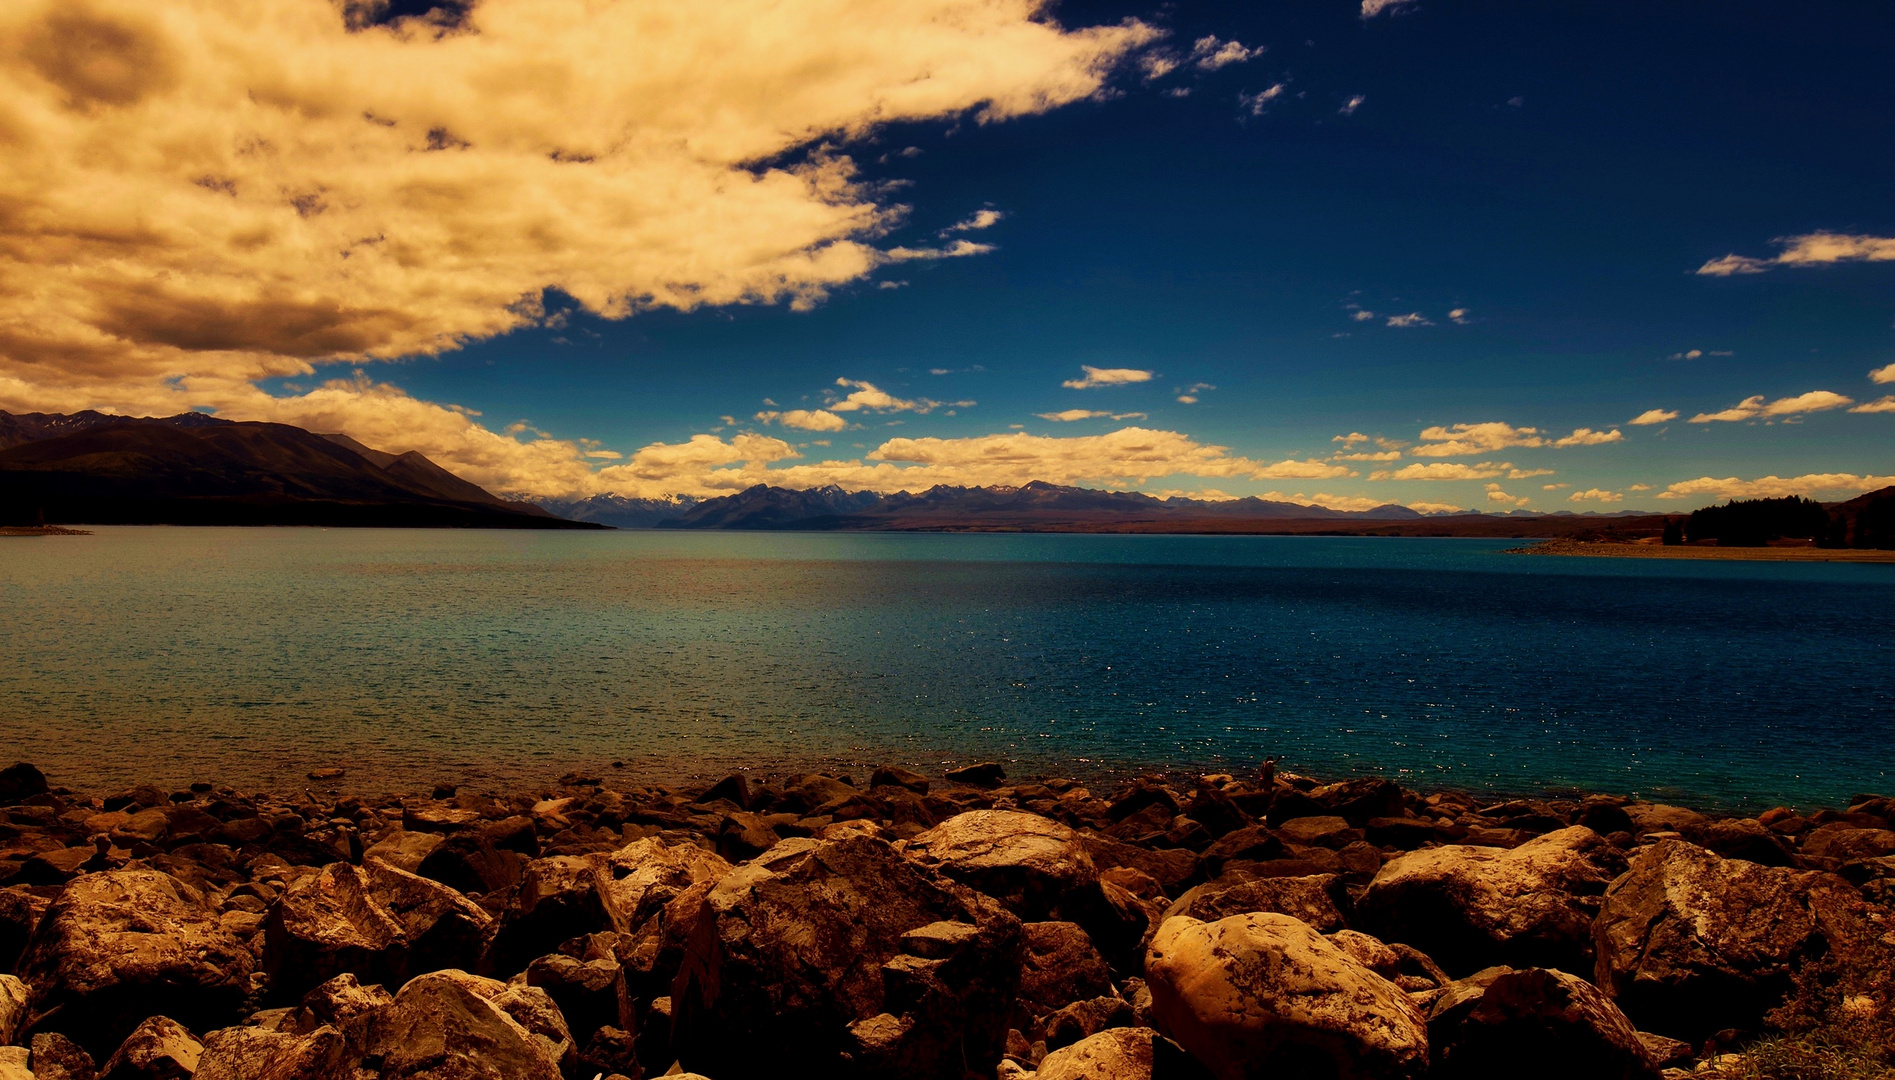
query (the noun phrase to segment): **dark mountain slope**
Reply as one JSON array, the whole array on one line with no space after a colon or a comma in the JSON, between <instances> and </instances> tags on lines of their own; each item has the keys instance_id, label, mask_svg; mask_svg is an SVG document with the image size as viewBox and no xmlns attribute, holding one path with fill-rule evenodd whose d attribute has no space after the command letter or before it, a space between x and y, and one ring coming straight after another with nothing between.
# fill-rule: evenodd
<instances>
[{"instance_id":1,"label":"dark mountain slope","mask_svg":"<svg viewBox=\"0 0 1895 1080\"><path fill-rule=\"evenodd\" d=\"M508 503L441 469L420 454L376 455L391 460L386 467L348 446L289 425L229 422L193 415L155 420L106 417L93 413L61 418L0 416L11 422L0 430L41 437L0 450L0 520L21 523L43 518L50 523L451 526L474 527L588 527L556 519L541 510Z\"/></svg>"}]
</instances>

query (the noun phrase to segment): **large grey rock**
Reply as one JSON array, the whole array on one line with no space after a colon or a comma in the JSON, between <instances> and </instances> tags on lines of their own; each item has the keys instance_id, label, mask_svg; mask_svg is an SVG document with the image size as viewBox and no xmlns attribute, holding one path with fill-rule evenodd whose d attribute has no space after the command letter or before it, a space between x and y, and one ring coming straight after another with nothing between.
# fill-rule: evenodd
<instances>
[{"instance_id":1,"label":"large grey rock","mask_svg":"<svg viewBox=\"0 0 1895 1080\"><path fill-rule=\"evenodd\" d=\"M703 894L690 918L685 955L671 994L675 1050L684 1067L726 1080L781 1076L787 1063L809 1075L961 1078L965 1070L990 1075L1000 1056L1020 973L1022 934L1019 923L998 904L967 889L930 878L881 841L857 834L830 840L788 840L725 877ZM694 886L671 904L674 917L685 918L678 907L698 890Z\"/></svg>"},{"instance_id":2,"label":"large grey rock","mask_svg":"<svg viewBox=\"0 0 1895 1080\"><path fill-rule=\"evenodd\" d=\"M216 913L198 892L167 874L146 869L91 873L69 883L41 919L16 970L33 991L28 1031L65 1033L97 1059L108 1056L145 1018L165 1014L194 1030L210 1030L233 1022L253 970L251 954L220 925Z\"/></svg>"},{"instance_id":3,"label":"large grey rock","mask_svg":"<svg viewBox=\"0 0 1895 1080\"><path fill-rule=\"evenodd\" d=\"M1598 955L1594 979L1638 1025L1657 1033L1695 1041L1724 1028L1751 1026L1782 999L1799 964L1826 953L1848 949L1867 932L1860 896L1844 879L1828 874L1771 867L1720 856L1684 841L1666 840L1645 849L1607 893L1593 931Z\"/></svg>"},{"instance_id":4,"label":"large grey rock","mask_svg":"<svg viewBox=\"0 0 1895 1080\"><path fill-rule=\"evenodd\" d=\"M1427 1068L1428 1042L1424 1019L1406 994L1297 919L1274 913L1249 913L1209 923L1183 916L1166 919L1147 952L1146 973L1155 1024L1223 1080L1261 1080L1266 1077L1307 1075L1352 1080L1420 1077Z\"/></svg>"},{"instance_id":5,"label":"large grey rock","mask_svg":"<svg viewBox=\"0 0 1895 1080\"><path fill-rule=\"evenodd\" d=\"M203 1047L187 1028L165 1017L159 1016L147 1019L134 1030L100 1069L101 1080L189 1080L197 1071Z\"/></svg>"},{"instance_id":6,"label":"large grey rock","mask_svg":"<svg viewBox=\"0 0 1895 1080\"><path fill-rule=\"evenodd\" d=\"M978 810L962 813L915 837L907 847L908 858L993 897L1024 920L1047 920L1078 915L1074 905L1088 903L1099 873L1081 838L1069 827L1035 814L1000 810Z\"/></svg>"},{"instance_id":7,"label":"large grey rock","mask_svg":"<svg viewBox=\"0 0 1895 1080\"><path fill-rule=\"evenodd\" d=\"M1568 971L1590 971L1592 956L1590 925L1605 888L1623 868L1623 855L1588 828L1575 826L1548 833L1509 850L1460 844L1401 854L1380 869L1355 908L1361 926L1387 941L1406 943L1429 955L1451 974L1462 975L1495 965L1556 967Z\"/></svg>"},{"instance_id":8,"label":"large grey rock","mask_svg":"<svg viewBox=\"0 0 1895 1080\"><path fill-rule=\"evenodd\" d=\"M1165 918L1182 915L1209 922L1248 912L1271 912L1292 916L1323 933L1330 933L1345 927L1344 908L1348 902L1347 890L1340 878L1333 874L1292 877L1254 878L1234 872L1229 876L1193 887L1178 898L1164 913Z\"/></svg>"},{"instance_id":9,"label":"large grey rock","mask_svg":"<svg viewBox=\"0 0 1895 1080\"><path fill-rule=\"evenodd\" d=\"M561 1080L558 1040L529 1028L506 1009L506 985L453 970L420 975L403 987L376 1027L371 1051L382 1058L381 1080Z\"/></svg>"},{"instance_id":10,"label":"large grey rock","mask_svg":"<svg viewBox=\"0 0 1895 1080\"><path fill-rule=\"evenodd\" d=\"M366 982L396 985L426 971L473 966L482 954L493 920L486 912L451 889L373 858L360 867L338 862L292 882L272 907L265 924L263 962L270 979L270 997L279 1002L295 1001L315 986L348 971Z\"/></svg>"},{"instance_id":11,"label":"large grey rock","mask_svg":"<svg viewBox=\"0 0 1895 1080\"><path fill-rule=\"evenodd\" d=\"M1451 1004L1431 1014L1428 1027L1433 1060L1430 1080L1513 1080L1527 1072L1538 1080L1657 1080L1659 1072L1630 1020L1602 993L1580 977L1548 968L1509 972L1451 999Z\"/></svg>"}]
</instances>

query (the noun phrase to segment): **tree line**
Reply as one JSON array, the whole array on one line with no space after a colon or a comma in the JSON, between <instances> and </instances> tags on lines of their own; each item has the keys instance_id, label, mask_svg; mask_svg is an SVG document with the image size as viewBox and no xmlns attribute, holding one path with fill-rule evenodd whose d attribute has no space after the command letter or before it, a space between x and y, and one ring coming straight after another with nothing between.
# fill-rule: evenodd
<instances>
[{"instance_id":1,"label":"tree line","mask_svg":"<svg viewBox=\"0 0 1895 1080\"><path fill-rule=\"evenodd\" d=\"M1845 508L1830 509L1811 499L1795 496L1770 499L1733 500L1724 505L1701 508L1685 518L1668 520L1662 540L1667 545L1713 542L1719 546L1765 546L1778 539L1813 540L1818 547L1895 549L1895 494L1871 500L1851 515Z\"/></svg>"}]
</instances>

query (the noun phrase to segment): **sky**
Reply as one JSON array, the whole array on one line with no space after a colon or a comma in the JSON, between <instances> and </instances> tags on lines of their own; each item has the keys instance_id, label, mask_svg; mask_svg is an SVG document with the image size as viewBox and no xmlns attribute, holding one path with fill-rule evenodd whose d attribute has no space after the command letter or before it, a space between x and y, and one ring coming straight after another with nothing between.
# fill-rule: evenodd
<instances>
[{"instance_id":1,"label":"sky","mask_svg":"<svg viewBox=\"0 0 1895 1080\"><path fill-rule=\"evenodd\" d=\"M339 431L391 453L416 449L494 491L539 497L717 495L760 483L889 491L1034 480L1207 497L1258 495L1353 509L1394 502L1434 511L1686 509L1726 498L1797 493L1832 500L1895 483L1895 81L1895 20L1864 3L1489 3L1454 0L1034 4L1026 0L483 0L449 11L348 0L14 0L0 11L0 404L10 411L206 412Z\"/></svg>"}]
</instances>

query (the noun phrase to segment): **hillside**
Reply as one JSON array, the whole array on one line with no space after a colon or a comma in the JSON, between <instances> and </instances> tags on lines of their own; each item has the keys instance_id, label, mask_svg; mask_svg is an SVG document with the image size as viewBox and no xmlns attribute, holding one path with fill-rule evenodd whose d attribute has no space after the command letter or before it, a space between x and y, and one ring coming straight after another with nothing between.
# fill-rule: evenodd
<instances>
[{"instance_id":1,"label":"hillside","mask_svg":"<svg viewBox=\"0 0 1895 1080\"><path fill-rule=\"evenodd\" d=\"M0 523L231 525L302 525L416 527L587 528L598 527L563 520L537 507L506 501L446 471L416 452L392 456L363 446L345 436L322 436L285 424L231 422L191 413L169 418L125 418L98 414L0 414Z\"/></svg>"}]
</instances>

